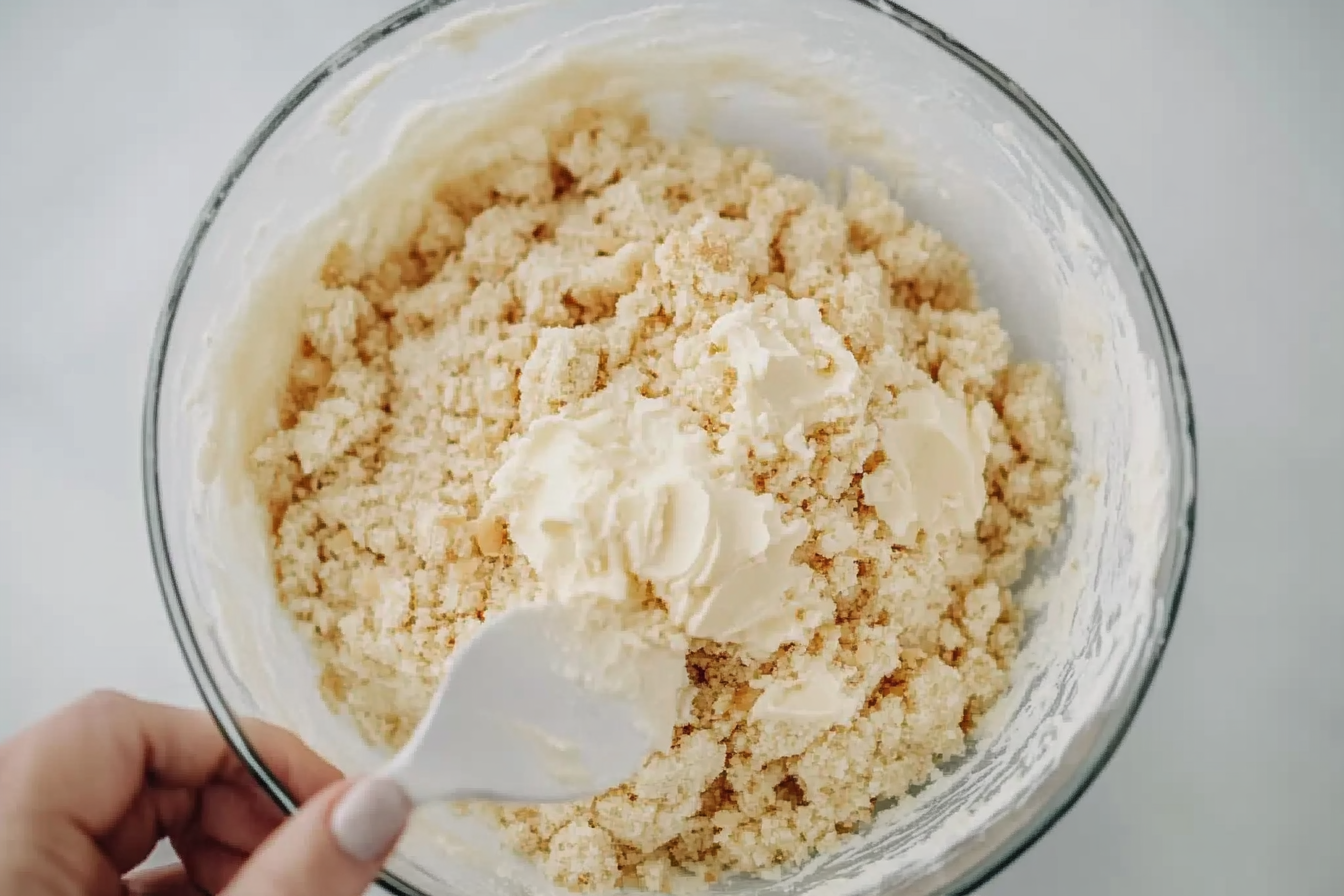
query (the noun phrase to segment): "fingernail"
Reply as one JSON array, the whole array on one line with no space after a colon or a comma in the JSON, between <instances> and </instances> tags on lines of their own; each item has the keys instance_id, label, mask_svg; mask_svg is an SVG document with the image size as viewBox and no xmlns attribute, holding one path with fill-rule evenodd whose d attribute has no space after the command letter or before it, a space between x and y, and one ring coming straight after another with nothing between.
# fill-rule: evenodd
<instances>
[{"instance_id":1,"label":"fingernail","mask_svg":"<svg viewBox=\"0 0 1344 896\"><path fill-rule=\"evenodd\" d=\"M372 777L357 781L342 798L333 811L330 820L331 831L340 848L349 856L359 862L367 862L383 856L390 850L405 826L413 807L410 800L398 784L386 778Z\"/></svg>"}]
</instances>

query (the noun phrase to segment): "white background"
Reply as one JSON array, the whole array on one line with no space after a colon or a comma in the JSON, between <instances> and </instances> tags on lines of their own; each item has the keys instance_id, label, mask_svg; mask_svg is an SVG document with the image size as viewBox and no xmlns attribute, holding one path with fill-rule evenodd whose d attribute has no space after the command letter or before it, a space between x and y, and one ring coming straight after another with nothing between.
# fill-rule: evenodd
<instances>
[{"instance_id":1,"label":"white background","mask_svg":"<svg viewBox=\"0 0 1344 896\"><path fill-rule=\"evenodd\" d=\"M996 896L1051 894L1337 894L1344 891L1344 522L1344 4L1333 0L1016 0L919 0L911 4L1018 79L1081 144L1129 214L1162 280L1194 384L1201 475L1195 561L1175 634L1156 684L1123 748L1076 808L1038 845L981 892ZM138 471L140 404L151 334L175 256L199 208L231 155L278 98L332 49L397 6L389 0L85 0L0 0L0 725L0 739L84 691L101 685L176 703L197 703L162 610L144 532Z\"/></svg>"}]
</instances>

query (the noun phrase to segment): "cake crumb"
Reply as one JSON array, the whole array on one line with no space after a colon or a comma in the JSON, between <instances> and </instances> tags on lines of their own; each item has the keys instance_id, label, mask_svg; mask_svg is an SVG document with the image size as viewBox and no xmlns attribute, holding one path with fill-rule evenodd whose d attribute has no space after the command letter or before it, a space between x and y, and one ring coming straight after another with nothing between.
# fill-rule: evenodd
<instances>
[{"instance_id":1,"label":"cake crumb","mask_svg":"<svg viewBox=\"0 0 1344 896\"><path fill-rule=\"evenodd\" d=\"M472 536L480 553L486 557L498 557L502 552L506 536L505 527L502 521L493 518L477 520L472 526Z\"/></svg>"},{"instance_id":2,"label":"cake crumb","mask_svg":"<svg viewBox=\"0 0 1344 896\"><path fill-rule=\"evenodd\" d=\"M509 843L562 888L592 892L630 886L668 893L742 873L770 874L836 846L872 817L876 806L930 780L941 762L965 753L976 720L1006 689L1023 621L1011 591L1031 551L1048 545L1060 525L1071 440L1057 383L1048 365L1015 361L996 312L979 308L969 260L937 232L910 219L879 180L856 171L839 206L812 183L774 171L761 153L696 138L662 140L638 111L611 104L577 108L555 126L525 128L424 197L423 224L408 245L373 259L358 246L335 245L309 300L276 427L252 453L252 480L273 521L273 556L279 598L320 659L322 694L374 744L400 747L427 709L445 662L492 614L543 595L535 572L511 542L505 520L482 515L511 437L602 392L670 401L703 431L728 477L776 500L785 521L803 520L810 533L792 555L816 598L809 636L762 658L711 640L691 643L685 723L633 780L598 797L565 806L483 806ZM864 499L862 481L883 462L881 427L896 418L901 393L931 387L940 390L985 425L985 505L974 530L899 540ZM799 302L812 301L858 364L854 383L788 432L740 437L738 373L708 331L726 313L750 303ZM821 668L853 704L839 722L764 718L762 696L805 680Z\"/></svg>"}]
</instances>

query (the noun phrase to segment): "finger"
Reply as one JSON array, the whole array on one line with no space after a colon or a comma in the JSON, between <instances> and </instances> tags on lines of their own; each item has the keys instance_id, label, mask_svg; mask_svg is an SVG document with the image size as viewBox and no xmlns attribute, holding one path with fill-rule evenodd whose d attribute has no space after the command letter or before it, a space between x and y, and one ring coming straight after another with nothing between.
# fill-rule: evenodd
<instances>
[{"instance_id":1,"label":"finger","mask_svg":"<svg viewBox=\"0 0 1344 896\"><path fill-rule=\"evenodd\" d=\"M93 840L62 817L39 810L15 816L0 804L0 865L5 866L0 887L7 894L79 894L83 896L118 896L122 891L119 870L115 869ZM1 786L0 795L9 796Z\"/></svg>"},{"instance_id":2,"label":"finger","mask_svg":"<svg viewBox=\"0 0 1344 896\"><path fill-rule=\"evenodd\" d=\"M25 794L45 808L68 818L94 838L107 834L131 808L152 775L160 778L166 786L194 787L210 779L227 762L228 750L209 717L202 713L143 703L113 692L98 692L73 703L18 737L12 762L15 779L22 779Z\"/></svg>"},{"instance_id":3,"label":"finger","mask_svg":"<svg viewBox=\"0 0 1344 896\"><path fill-rule=\"evenodd\" d=\"M342 782L324 790L288 821L247 862L221 896L360 896L370 886L404 828L412 806L398 786L385 779L367 779L351 784Z\"/></svg>"},{"instance_id":4,"label":"finger","mask_svg":"<svg viewBox=\"0 0 1344 896\"><path fill-rule=\"evenodd\" d=\"M286 812L249 776L219 779L198 790L151 787L143 790L110 833L100 841L104 851L119 871L125 871L141 863L159 841L166 837L194 842L205 848L218 846L245 856L255 850L286 818ZM299 776L301 786L294 789L299 793L311 785Z\"/></svg>"},{"instance_id":5,"label":"finger","mask_svg":"<svg viewBox=\"0 0 1344 896\"><path fill-rule=\"evenodd\" d=\"M247 859L286 820L285 812L250 778L240 781L223 780L209 785L199 792L199 807L188 828L170 828L168 833L178 853L196 881L209 893L218 893L229 883Z\"/></svg>"},{"instance_id":6,"label":"finger","mask_svg":"<svg viewBox=\"0 0 1344 896\"><path fill-rule=\"evenodd\" d=\"M251 854L287 817L281 808L249 780L245 783L227 781L208 786L200 794L200 809L194 825L199 835L245 854Z\"/></svg>"},{"instance_id":7,"label":"finger","mask_svg":"<svg viewBox=\"0 0 1344 896\"><path fill-rule=\"evenodd\" d=\"M180 788L164 789L151 787L143 790L136 796L118 824L106 835L98 839L99 845L120 874L145 861L159 841L174 831L188 824L196 811L196 795L194 791Z\"/></svg>"},{"instance_id":8,"label":"finger","mask_svg":"<svg viewBox=\"0 0 1344 896\"><path fill-rule=\"evenodd\" d=\"M262 760L273 777L281 782L291 797L298 803L303 803L320 791L343 778L342 773L316 753L294 734L282 728L254 719L243 719L241 725L246 741ZM254 790L270 804L275 803L261 788L252 772L230 751L226 775Z\"/></svg>"},{"instance_id":9,"label":"finger","mask_svg":"<svg viewBox=\"0 0 1344 896\"><path fill-rule=\"evenodd\" d=\"M188 836L173 838L174 849L182 859L180 863L149 869L134 871L122 878L125 890L134 896L141 894L167 894L188 893L198 896L223 891L249 857L245 854L231 849L212 841L195 842Z\"/></svg>"},{"instance_id":10,"label":"finger","mask_svg":"<svg viewBox=\"0 0 1344 896\"><path fill-rule=\"evenodd\" d=\"M249 777L236 781L226 777L208 784L199 790L151 787L143 790L113 830L100 841L102 848L120 872L141 864L159 841L166 837L200 852L222 852L238 857L250 855L286 818L284 810ZM192 856L179 846L178 852L189 867L195 867ZM216 889L225 884L240 861L230 863L229 876L224 876Z\"/></svg>"},{"instance_id":11,"label":"finger","mask_svg":"<svg viewBox=\"0 0 1344 896\"><path fill-rule=\"evenodd\" d=\"M164 788L198 788L218 776L241 780L246 774L206 713L135 700L112 692L99 692L73 704L18 737L0 767L0 783L19 784L28 801L71 818L93 837L107 835L131 807L140 792L149 782ZM293 786L298 798L339 777L339 773L288 732L260 722L249 722L244 729L255 750L282 781Z\"/></svg>"},{"instance_id":12,"label":"finger","mask_svg":"<svg viewBox=\"0 0 1344 896\"><path fill-rule=\"evenodd\" d=\"M172 838L173 847L179 854L191 880L205 893L215 894L223 892L249 858L248 854L230 848L218 842L195 835Z\"/></svg>"},{"instance_id":13,"label":"finger","mask_svg":"<svg viewBox=\"0 0 1344 896\"><path fill-rule=\"evenodd\" d=\"M208 849L216 845L246 856L257 848L286 818L284 811L250 779L243 781L224 780L212 783L199 790L150 788L143 790L111 832L100 840L100 846L120 872L138 866L165 836L177 842L189 842Z\"/></svg>"},{"instance_id":14,"label":"finger","mask_svg":"<svg viewBox=\"0 0 1344 896\"><path fill-rule=\"evenodd\" d=\"M207 892L193 883L186 870L182 865L170 865L138 872L126 876L123 880L127 896L202 896Z\"/></svg>"},{"instance_id":15,"label":"finger","mask_svg":"<svg viewBox=\"0 0 1344 896\"><path fill-rule=\"evenodd\" d=\"M180 789L165 791L154 788L144 790L117 828L102 843L103 852L122 870L137 866L163 837L170 838L177 856L191 872L191 878L209 893L224 889L249 855L284 821L285 812L249 780L245 784L228 781L212 784L197 792ZM151 872L141 872L127 876L127 881L138 881Z\"/></svg>"}]
</instances>

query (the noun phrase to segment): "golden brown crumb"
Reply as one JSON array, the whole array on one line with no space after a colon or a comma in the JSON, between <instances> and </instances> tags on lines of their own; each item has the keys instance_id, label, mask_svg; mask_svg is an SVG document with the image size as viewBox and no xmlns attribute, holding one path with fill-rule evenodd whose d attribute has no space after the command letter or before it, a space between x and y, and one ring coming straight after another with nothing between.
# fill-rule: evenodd
<instances>
[{"instance_id":1,"label":"golden brown crumb","mask_svg":"<svg viewBox=\"0 0 1344 896\"><path fill-rule=\"evenodd\" d=\"M505 528L503 522L497 519L482 519L473 524L472 531L473 538L482 555L489 557L496 557L501 554L505 541Z\"/></svg>"},{"instance_id":2,"label":"golden brown crumb","mask_svg":"<svg viewBox=\"0 0 1344 896\"><path fill-rule=\"evenodd\" d=\"M806 644L786 644L763 663L725 645L697 642L688 658L693 720L630 783L574 805L489 809L509 842L562 886L581 891L630 886L669 891L679 873L707 881L795 862L835 845L872 815L875 805L929 779L937 763L964 752L974 722L1006 688L1022 620L1009 591L1032 550L1048 544L1058 526L1069 463L1069 433L1057 387L1047 366L1014 363L996 313L978 309L968 260L936 232L908 218L879 182L857 171L839 208L811 183L773 171L758 152L692 139L672 143L652 136L643 117L620 108L584 108L555 130L519 131L474 173L443 184L425 200L424 222L411 244L370 266L348 246L334 246L307 317L278 428L254 452L254 480L275 521L273 550L280 599L318 651L324 693L373 743L402 744L424 711L453 648L510 598L537 592L536 576L510 544L502 521L479 518L505 442L533 421L606 388L627 395L665 396L690 411L741 476L813 527L794 559L811 567L814 586L835 608ZM707 337L708 328L735 303L772 291L814 300L860 364L865 396L854 414L811 426L804 442L731 446L724 438L736 380ZM996 411L985 473L988 502L975 534L901 546L862 498L861 479L881 460L878 423L893 417L898 393L931 380L969 408L984 400ZM802 675L820 661L866 698L852 720L818 729L750 718L764 682Z\"/></svg>"}]
</instances>

